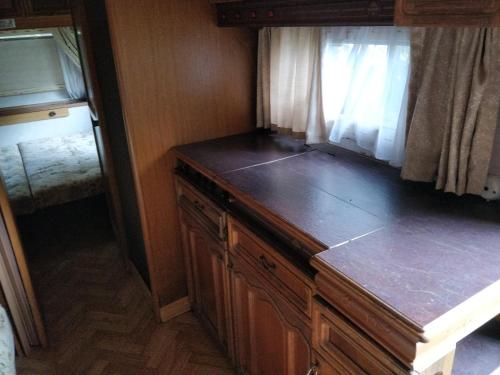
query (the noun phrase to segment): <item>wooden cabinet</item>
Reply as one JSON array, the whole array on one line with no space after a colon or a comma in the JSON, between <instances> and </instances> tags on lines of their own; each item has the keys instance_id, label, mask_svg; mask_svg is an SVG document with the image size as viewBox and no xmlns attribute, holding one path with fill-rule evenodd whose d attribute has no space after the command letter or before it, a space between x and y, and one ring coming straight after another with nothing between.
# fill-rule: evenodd
<instances>
[{"instance_id":1,"label":"wooden cabinet","mask_svg":"<svg viewBox=\"0 0 500 375\"><path fill-rule=\"evenodd\" d=\"M229 221L228 225L229 239L229 252L235 255L243 258L256 269L260 276L272 290L281 296L286 300L290 307L296 311L302 319L310 321L312 312L312 298L314 287L313 281L306 276L303 272L293 265L281 255L271 246L254 234L246 227L233 219Z\"/></svg>"},{"instance_id":2,"label":"wooden cabinet","mask_svg":"<svg viewBox=\"0 0 500 375\"><path fill-rule=\"evenodd\" d=\"M188 272L190 299L194 310L212 333L219 341L225 349L229 350L230 342L228 333L230 330L230 322L227 310L227 287L225 255L225 250L221 243L204 226L202 219L190 214L184 209L180 209L180 222L184 249Z\"/></svg>"},{"instance_id":3,"label":"wooden cabinet","mask_svg":"<svg viewBox=\"0 0 500 375\"><path fill-rule=\"evenodd\" d=\"M395 24L401 26L500 26L500 0L438 0L396 0L395 20Z\"/></svg>"},{"instance_id":4,"label":"wooden cabinet","mask_svg":"<svg viewBox=\"0 0 500 375\"><path fill-rule=\"evenodd\" d=\"M234 318L235 356L237 366L243 374L254 375L274 375L278 374L297 375L306 375L311 367L310 327L299 318L295 312L291 310L287 303L279 297L258 277L258 273L241 257L231 258L229 274L230 278L231 294Z\"/></svg>"},{"instance_id":5,"label":"wooden cabinet","mask_svg":"<svg viewBox=\"0 0 500 375\"><path fill-rule=\"evenodd\" d=\"M325 374L336 374L329 367L343 374L365 374L369 375L386 374L392 374L403 375L408 373L408 369L403 368L399 362L374 342L364 333L332 308L326 305L319 300L315 300L313 304L313 348L319 354L320 358L324 358L329 362L323 361L323 370Z\"/></svg>"},{"instance_id":6,"label":"wooden cabinet","mask_svg":"<svg viewBox=\"0 0 500 375\"><path fill-rule=\"evenodd\" d=\"M9 18L18 17L23 15L23 7L20 1L12 0L0 0L0 18Z\"/></svg>"},{"instance_id":7,"label":"wooden cabinet","mask_svg":"<svg viewBox=\"0 0 500 375\"><path fill-rule=\"evenodd\" d=\"M47 15L66 14L70 14L70 0L28 0L28 10L30 14L35 16L40 15Z\"/></svg>"},{"instance_id":8,"label":"wooden cabinet","mask_svg":"<svg viewBox=\"0 0 500 375\"><path fill-rule=\"evenodd\" d=\"M335 367L323 358L317 353L313 351L313 363L311 373L306 375L345 375L346 373L343 368Z\"/></svg>"},{"instance_id":9,"label":"wooden cabinet","mask_svg":"<svg viewBox=\"0 0 500 375\"><path fill-rule=\"evenodd\" d=\"M5 18L21 18L41 16L63 15L70 14L70 0L0 0L0 19ZM19 21L22 23L23 19Z\"/></svg>"}]
</instances>

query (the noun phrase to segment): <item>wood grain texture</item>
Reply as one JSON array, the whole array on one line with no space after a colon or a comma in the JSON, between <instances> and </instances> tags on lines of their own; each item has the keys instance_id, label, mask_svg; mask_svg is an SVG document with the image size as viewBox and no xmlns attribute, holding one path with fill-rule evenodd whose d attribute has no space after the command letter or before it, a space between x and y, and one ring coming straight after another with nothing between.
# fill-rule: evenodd
<instances>
[{"instance_id":1,"label":"wood grain texture","mask_svg":"<svg viewBox=\"0 0 500 375\"><path fill-rule=\"evenodd\" d=\"M394 0L291 0L287 1L277 0L262 1L256 0L249 0L245 1L227 2L217 5L218 15L218 22L220 26L246 26L257 27L268 26L272 27L289 26L333 26L358 25L371 26L392 25L394 13Z\"/></svg>"},{"instance_id":2,"label":"wood grain texture","mask_svg":"<svg viewBox=\"0 0 500 375\"><path fill-rule=\"evenodd\" d=\"M29 112L21 114L15 114L3 116L0 117L0 126L12 125L14 124L32 122L41 121L60 118L69 117L69 112L68 108L55 108L57 109L52 109L33 112Z\"/></svg>"},{"instance_id":3,"label":"wood grain texture","mask_svg":"<svg viewBox=\"0 0 500 375\"><path fill-rule=\"evenodd\" d=\"M16 219L12 211L5 188L2 181L0 181L0 214L3 219L1 224L6 231L12 248L12 254L15 258L21 281L28 301L32 316L33 322L38 338L38 344L44 347L47 345L47 338L40 311L37 298L34 289L26 258L22 241L17 228Z\"/></svg>"},{"instance_id":4,"label":"wood grain texture","mask_svg":"<svg viewBox=\"0 0 500 375\"><path fill-rule=\"evenodd\" d=\"M89 104L83 100L75 100L69 99L67 100L40 104L36 104L4 108L0 108L0 116L5 116L21 114L44 111L52 110L62 108L70 108L83 106L87 106Z\"/></svg>"},{"instance_id":5,"label":"wood grain texture","mask_svg":"<svg viewBox=\"0 0 500 375\"><path fill-rule=\"evenodd\" d=\"M35 351L30 357L17 359L18 374L41 375L67 375L78 374L101 375L162 375L169 374L230 375L235 374L230 364L192 314L188 313L177 317L165 324L159 324L151 306L151 297L138 273L128 273L121 261L121 255L109 224L105 205L97 206L89 200L80 203L57 207L30 217L24 217L20 223L27 246L31 268L47 327L50 347Z\"/></svg>"},{"instance_id":6,"label":"wood grain texture","mask_svg":"<svg viewBox=\"0 0 500 375\"><path fill-rule=\"evenodd\" d=\"M13 29L23 30L24 29L36 29L40 28L63 27L68 27L72 26L72 20L71 15L65 14L64 15L44 16L39 16L21 17L15 18L15 26Z\"/></svg>"},{"instance_id":7,"label":"wood grain texture","mask_svg":"<svg viewBox=\"0 0 500 375\"><path fill-rule=\"evenodd\" d=\"M496 27L500 26L500 0L442 0L438 1L430 0L396 0L395 17L395 24L399 26L458 26L481 27Z\"/></svg>"},{"instance_id":8,"label":"wood grain texture","mask_svg":"<svg viewBox=\"0 0 500 375\"><path fill-rule=\"evenodd\" d=\"M252 165L270 151L267 146L255 155L243 147L231 152L231 162L218 161L217 155L228 138L205 143L177 148L178 156L233 195L227 206L234 216L235 202L243 199L255 211L261 209L266 218L277 213L279 220L274 224L281 228L292 221L299 232L314 233L316 239L341 233L348 228L358 228L368 214L379 220L382 229L348 241L331 243L339 245L312 257L311 264L317 271L315 282L320 296L394 356L408 369L449 372L456 343L497 315L500 310L497 249L500 217L497 204L473 196L459 197L436 192L431 185L402 182L397 171L385 165L338 148L328 148L333 155L312 151ZM334 209L337 217L348 211L354 216L334 223L335 216L321 215L330 199L337 199L346 204L345 210ZM362 366L361 350L353 350L356 364ZM325 335L322 342L344 340L344 337ZM245 248L246 239L239 233L239 245ZM242 166L234 171L231 166L238 165L238 160ZM371 361L365 361L363 366L372 366ZM321 230L325 216L327 225ZM235 234L229 229L230 238Z\"/></svg>"},{"instance_id":9,"label":"wood grain texture","mask_svg":"<svg viewBox=\"0 0 500 375\"><path fill-rule=\"evenodd\" d=\"M174 185L171 172L175 160L168 151L175 145L249 131L252 127L254 115L254 92L256 37L253 32L246 30L223 30L216 27L215 12L206 0L180 1L168 1L148 0L139 2L131 0L107 0L107 7L124 113L131 150L147 253L152 261L152 281L155 285L160 305L168 304L185 296L187 292L182 255L178 236L179 230L176 215Z\"/></svg>"}]
</instances>

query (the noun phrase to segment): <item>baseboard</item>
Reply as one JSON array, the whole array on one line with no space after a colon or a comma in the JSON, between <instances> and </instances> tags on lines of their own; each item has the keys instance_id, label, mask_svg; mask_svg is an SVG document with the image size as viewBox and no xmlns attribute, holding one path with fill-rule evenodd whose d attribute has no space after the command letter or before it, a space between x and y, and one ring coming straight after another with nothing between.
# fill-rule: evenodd
<instances>
[{"instance_id":1,"label":"baseboard","mask_svg":"<svg viewBox=\"0 0 500 375\"><path fill-rule=\"evenodd\" d=\"M161 322L165 322L169 320L187 312L191 310L191 307L189 302L189 298L187 296L180 299L165 306L161 307L160 312Z\"/></svg>"}]
</instances>

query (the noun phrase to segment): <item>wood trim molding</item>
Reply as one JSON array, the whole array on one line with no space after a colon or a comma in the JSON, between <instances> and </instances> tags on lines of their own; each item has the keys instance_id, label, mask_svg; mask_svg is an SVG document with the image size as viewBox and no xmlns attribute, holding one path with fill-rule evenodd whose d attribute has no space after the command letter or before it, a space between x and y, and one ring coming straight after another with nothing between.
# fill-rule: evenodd
<instances>
[{"instance_id":1,"label":"wood trim molding","mask_svg":"<svg viewBox=\"0 0 500 375\"><path fill-rule=\"evenodd\" d=\"M496 27L500 26L500 0L477 0L473 1L463 0L442 0L438 1L420 0L396 0L395 13L395 24L399 26L446 26L461 27L465 26L476 27Z\"/></svg>"},{"instance_id":2,"label":"wood trim molding","mask_svg":"<svg viewBox=\"0 0 500 375\"><path fill-rule=\"evenodd\" d=\"M188 295L176 301L164 306L160 310L160 314L161 322L166 322L170 320L191 310L190 301Z\"/></svg>"},{"instance_id":3,"label":"wood trim molding","mask_svg":"<svg viewBox=\"0 0 500 375\"><path fill-rule=\"evenodd\" d=\"M351 320L365 332L410 368L416 356L416 350L417 343L424 341L423 332L403 321L397 314L378 305L370 298L365 295L362 291L356 290L344 280L339 277L334 276L330 271L328 275L324 275L320 272L315 278L319 295L343 314L350 317ZM321 268L314 257L314 267Z\"/></svg>"},{"instance_id":4,"label":"wood trim molding","mask_svg":"<svg viewBox=\"0 0 500 375\"><path fill-rule=\"evenodd\" d=\"M68 15L39 16L23 17L13 17L10 19L14 20L14 27L6 29L4 30L29 29L59 27L73 26L72 16L68 14Z\"/></svg>"},{"instance_id":5,"label":"wood trim molding","mask_svg":"<svg viewBox=\"0 0 500 375\"><path fill-rule=\"evenodd\" d=\"M9 115L0 117L0 126L13 125L21 123L33 122L38 121L48 120L67 117L69 116L69 112L68 108L60 108L54 109L41 111L18 114Z\"/></svg>"},{"instance_id":6,"label":"wood trim molding","mask_svg":"<svg viewBox=\"0 0 500 375\"><path fill-rule=\"evenodd\" d=\"M19 272L30 307L36 331L37 331L38 338L42 347L47 347L48 343L44 325L35 292L33 286L21 239L18 230L14 215L10 206L7 194L2 182L0 180L0 214L3 218L5 225L8 234Z\"/></svg>"},{"instance_id":7,"label":"wood trim molding","mask_svg":"<svg viewBox=\"0 0 500 375\"><path fill-rule=\"evenodd\" d=\"M292 0L288 1L280 0L261 1L255 0L248 1L235 1L216 4L218 25L223 27L232 26L248 26L253 27L276 26L340 26L344 25L369 26L394 25L394 0Z\"/></svg>"},{"instance_id":8,"label":"wood trim molding","mask_svg":"<svg viewBox=\"0 0 500 375\"><path fill-rule=\"evenodd\" d=\"M51 102L45 103L28 105L11 107L4 108L0 108L0 117L7 116L36 112L52 110L64 108L70 108L84 106L88 105L87 101L77 100L65 100L63 101Z\"/></svg>"}]
</instances>

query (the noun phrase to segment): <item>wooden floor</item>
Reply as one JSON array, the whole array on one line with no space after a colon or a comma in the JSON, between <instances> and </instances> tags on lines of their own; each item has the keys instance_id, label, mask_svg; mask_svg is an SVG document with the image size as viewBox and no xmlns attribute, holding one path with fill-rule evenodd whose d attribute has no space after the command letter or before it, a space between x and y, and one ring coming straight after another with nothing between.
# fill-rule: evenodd
<instances>
[{"instance_id":1,"label":"wooden floor","mask_svg":"<svg viewBox=\"0 0 500 375\"><path fill-rule=\"evenodd\" d=\"M33 279L46 323L50 347L36 352L29 358L19 358L17 364L19 374L58 374L62 375L83 374L183 374L233 374L230 363L221 353L191 313L185 314L165 324L157 324L146 293L138 279L125 271L107 221L105 210L91 202L84 207L63 208L56 212L58 219L54 220L54 213L44 213L20 221L30 261Z\"/></svg>"}]
</instances>

